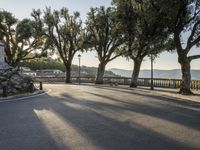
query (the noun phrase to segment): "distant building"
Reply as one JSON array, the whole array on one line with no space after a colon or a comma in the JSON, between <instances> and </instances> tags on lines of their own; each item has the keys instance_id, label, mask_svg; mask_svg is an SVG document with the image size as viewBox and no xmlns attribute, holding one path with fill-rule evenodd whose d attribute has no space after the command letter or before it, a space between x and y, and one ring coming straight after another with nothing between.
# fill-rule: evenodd
<instances>
[{"instance_id":1,"label":"distant building","mask_svg":"<svg viewBox=\"0 0 200 150\"><path fill-rule=\"evenodd\" d=\"M36 70L37 76L46 77L51 77L64 76L64 72L60 70L54 69L44 69L42 70Z\"/></svg>"},{"instance_id":2,"label":"distant building","mask_svg":"<svg viewBox=\"0 0 200 150\"><path fill-rule=\"evenodd\" d=\"M36 72L31 70L30 68L26 67L21 67L19 68L21 72L21 73L25 75L34 77L38 75L37 74Z\"/></svg>"},{"instance_id":3,"label":"distant building","mask_svg":"<svg viewBox=\"0 0 200 150\"><path fill-rule=\"evenodd\" d=\"M28 67L20 67L20 71L24 72L28 71L30 71L32 70Z\"/></svg>"},{"instance_id":4,"label":"distant building","mask_svg":"<svg viewBox=\"0 0 200 150\"><path fill-rule=\"evenodd\" d=\"M32 76L33 77L37 76L37 73L33 71L30 71L26 72L21 72L25 75Z\"/></svg>"},{"instance_id":5,"label":"distant building","mask_svg":"<svg viewBox=\"0 0 200 150\"><path fill-rule=\"evenodd\" d=\"M71 72L71 76L74 77L78 77L79 75L79 74L78 70L72 70ZM84 71L86 70L81 70L80 75L83 76L88 76L89 75L88 72Z\"/></svg>"}]
</instances>

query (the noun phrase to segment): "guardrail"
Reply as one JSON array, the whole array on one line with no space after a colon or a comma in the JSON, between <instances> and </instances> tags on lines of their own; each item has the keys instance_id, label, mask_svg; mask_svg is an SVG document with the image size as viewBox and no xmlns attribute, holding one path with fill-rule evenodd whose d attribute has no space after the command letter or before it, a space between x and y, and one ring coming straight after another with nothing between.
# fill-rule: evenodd
<instances>
[{"instance_id":1,"label":"guardrail","mask_svg":"<svg viewBox=\"0 0 200 150\"><path fill-rule=\"evenodd\" d=\"M180 88L181 83L181 79L168 79L158 78L154 78L153 81L154 87L172 88ZM123 85L129 85L131 82L131 78L125 77L104 77L104 83L109 83L107 84L113 83L117 83ZM65 81L65 77L34 77L34 81L37 82L41 82L39 81L51 83L56 82L63 82ZM151 84L151 78L139 78L138 81L138 86L150 86ZM82 83L94 83L95 81L95 77L93 76L83 76L85 77L80 77L81 84ZM196 90L200 90L200 80L192 80L191 83L191 89ZM78 83L79 81L79 77L72 77L72 82Z\"/></svg>"}]
</instances>

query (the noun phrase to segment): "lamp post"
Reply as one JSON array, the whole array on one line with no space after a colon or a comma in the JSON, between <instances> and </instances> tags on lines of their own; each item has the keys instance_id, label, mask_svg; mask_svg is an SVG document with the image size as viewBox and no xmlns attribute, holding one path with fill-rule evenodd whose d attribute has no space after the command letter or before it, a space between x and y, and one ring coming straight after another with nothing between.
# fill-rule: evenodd
<instances>
[{"instance_id":1,"label":"lamp post","mask_svg":"<svg viewBox=\"0 0 200 150\"><path fill-rule=\"evenodd\" d=\"M20 60L19 69L19 70L22 75L23 71L22 64L23 64L23 60Z\"/></svg>"},{"instance_id":2,"label":"lamp post","mask_svg":"<svg viewBox=\"0 0 200 150\"><path fill-rule=\"evenodd\" d=\"M0 40L0 63L4 63L5 61L5 57L4 54L5 56L4 51L4 45Z\"/></svg>"},{"instance_id":3,"label":"lamp post","mask_svg":"<svg viewBox=\"0 0 200 150\"><path fill-rule=\"evenodd\" d=\"M154 79L153 74L154 76L153 71L153 54L151 54L150 58L151 56L151 88L149 89L154 90L153 77Z\"/></svg>"},{"instance_id":4,"label":"lamp post","mask_svg":"<svg viewBox=\"0 0 200 150\"><path fill-rule=\"evenodd\" d=\"M78 69L79 73L78 71L79 75L79 86L80 84L80 76L81 66L80 68L81 55L79 53L78 57L79 63L79 71Z\"/></svg>"}]
</instances>

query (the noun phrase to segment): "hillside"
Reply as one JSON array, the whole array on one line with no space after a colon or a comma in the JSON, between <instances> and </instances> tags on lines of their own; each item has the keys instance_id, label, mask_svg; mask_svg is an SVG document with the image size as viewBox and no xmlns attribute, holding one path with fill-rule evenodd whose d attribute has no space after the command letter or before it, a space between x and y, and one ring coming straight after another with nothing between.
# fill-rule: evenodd
<instances>
[{"instance_id":1,"label":"hillside","mask_svg":"<svg viewBox=\"0 0 200 150\"><path fill-rule=\"evenodd\" d=\"M181 71L180 69L168 70L159 70L155 69L154 72L154 77L157 78L165 78L176 79L180 79L181 77ZM118 75L125 77L131 77L132 75L132 70L127 70L112 68L113 69L109 69L109 70ZM200 70L191 70L192 78L193 80L197 79L195 80L200 80ZM150 70L141 70L140 73L139 77L144 78L149 78L151 73Z\"/></svg>"},{"instance_id":2,"label":"hillside","mask_svg":"<svg viewBox=\"0 0 200 150\"><path fill-rule=\"evenodd\" d=\"M23 62L20 66L25 67L27 67L34 71L38 70L47 69L55 69L60 70L64 72L65 72L65 68L63 64L61 63L63 62L57 61L53 61L50 59L35 59L37 60L32 60ZM81 75L84 76L84 75L87 76L87 75L90 76L95 76L97 71L97 69L98 68L94 67L81 66ZM71 71L72 76L78 76L78 70L79 70L77 65L72 65L72 73ZM106 70L105 72L105 76L119 76L115 74L111 71Z\"/></svg>"},{"instance_id":3,"label":"hillside","mask_svg":"<svg viewBox=\"0 0 200 150\"><path fill-rule=\"evenodd\" d=\"M86 75L91 76L96 76L97 70L97 68L95 67L81 66L81 74L82 76ZM104 76L109 77L115 77L119 75L114 74L112 71L108 70L107 70L106 69L105 74ZM76 65L72 65L72 73L74 76L78 76L78 66Z\"/></svg>"}]
</instances>

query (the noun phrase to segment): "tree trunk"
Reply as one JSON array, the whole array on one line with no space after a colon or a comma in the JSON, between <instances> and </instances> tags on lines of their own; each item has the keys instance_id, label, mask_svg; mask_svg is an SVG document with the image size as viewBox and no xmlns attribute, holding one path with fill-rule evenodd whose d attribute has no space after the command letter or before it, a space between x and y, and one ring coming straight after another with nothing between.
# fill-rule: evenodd
<instances>
[{"instance_id":1,"label":"tree trunk","mask_svg":"<svg viewBox=\"0 0 200 150\"><path fill-rule=\"evenodd\" d=\"M132 79L131 82L130 87L137 87L137 82L139 74L142 61L142 59L135 59L134 62L134 67L132 75Z\"/></svg>"},{"instance_id":2,"label":"tree trunk","mask_svg":"<svg viewBox=\"0 0 200 150\"><path fill-rule=\"evenodd\" d=\"M66 69L66 76L65 83L71 83L71 62L66 63L66 67L65 65Z\"/></svg>"},{"instance_id":3,"label":"tree trunk","mask_svg":"<svg viewBox=\"0 0 200 150\"><path fill-rule=\"evenodd\" d=\"M190 66L190 62L187 57L186 55L180 55L178 59L179 62L181 66L182 78L182 80L179 93L185 95L192 95L193 93L191 91L191 77Z\"/></svg>"},{"instance_id":4,"label":"tree trunk","mask_svg":"<svg viewBox=\"0 0 200 150\"><path fill-rule=\"evenodd\" d=\"M95 84L103 84L103 78L105 70L105 68L106 64L102 62L101 61L98 67L97 75L96 79Z\"/></svg>"}]
</instances>

